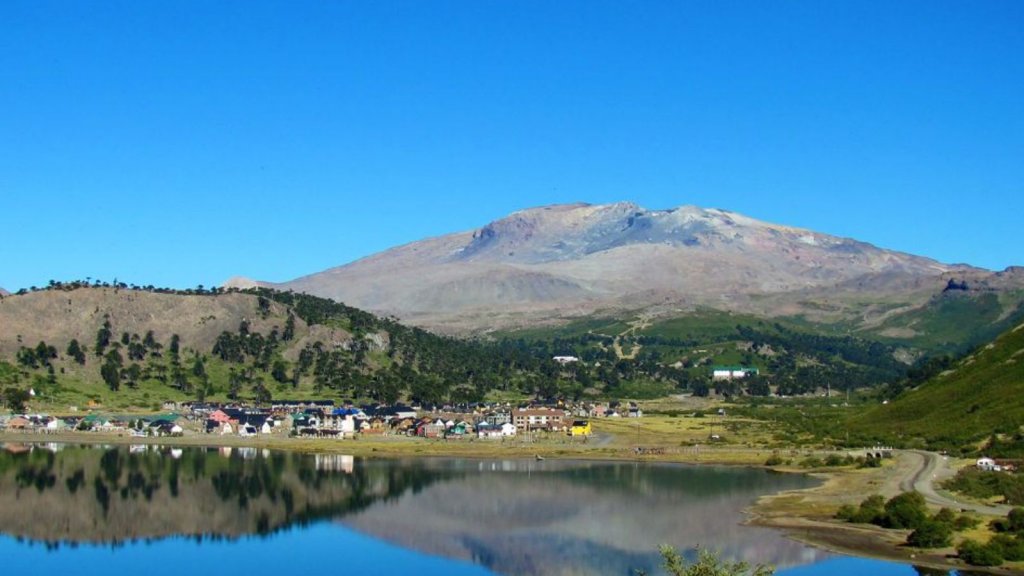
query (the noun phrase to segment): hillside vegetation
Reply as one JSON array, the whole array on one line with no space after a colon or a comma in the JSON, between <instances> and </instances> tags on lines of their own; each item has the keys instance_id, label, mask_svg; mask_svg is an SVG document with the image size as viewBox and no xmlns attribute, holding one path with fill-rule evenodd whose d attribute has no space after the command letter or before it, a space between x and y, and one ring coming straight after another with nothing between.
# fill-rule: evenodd
<instances>
[{"instance_id":1,"label":"hillside vegetation","mask_svg":"<svg viewBox=\"0 0 1024 576\"><path fill-rule=\"evenodd\" d=\"M811 324L799 319L764 320L755 316L711 310L696 310L682 317L668 319L620 318L590 318L554 328L507 333L502 336L554 354L572 354L590 362L616 363L627 357L641 370L653 366L675 367L677 379L700 396L712 390L734 396L738 394L767 395L770 385L778 394L789 395L805 394L828 388L836 391L891 384L902 380L919 354L892 343L855 336L837 328ZM708 383L706 377L714 365L739 365L758 368L761 376L743 381Z\"/></svg>"},{"instance_id":2,"label":"hillside vegetation","mask_svg":"<svg viewBox=\"0 0 1024 576\"><path fill-rule=\"evenodd\" d=\"M851 435L888 440L904 445L926 445L936 448L954 448L970 450L986 442L991 452L1012 452L1021 442L1021 426L1024 422L1024 324L1020 324L965 357L949 370L940 373L919 386L903 393L887 404L879 406L851 418L848 424Z\"/></svg>"},{"instance_id":3,"label":"hillside vegetation","mask_svg":"<svg viewBox=\"0 0 1024 576\"><path fill-rule=\"evenodd\" d=\"M275 399L327 398L390 403L404 400L429 404L478 401L488 397L520 398L585 397L619 398L652 397L693 388L687 372L657 362L633 361L599 361L561 365L551 359L562 348L555 342L462 340L433 334L323 298L260 288L245 290L200 289L181 292L145 288L72 282L3 298L0 304L0 391L9 407L21 407L29 387L37 394L31 404L54 407L96 404L121 408L151 408L165 400L241 400L262 403Z\"/></svg>"},{"instance_id":4,"label":"hillside vegetation","mask_svg":"<svg viewBox=\"0 0 1024 576\"><path fill-rule=\"evenodd\" d=\"M43 403L81 405L91 402L122 407L151 407L162 400L210 399L265 402L275 398L348 398L392 403L402 398L431 402L480 399L486 392L518 386L515 391L531 393L541 374L538 360L515 350L438 336L325 299L268 290L163 292L129 287L58 283L48 288L0 299L0 384L5 388L32 388Z\"/></svg>"}]
</instances>

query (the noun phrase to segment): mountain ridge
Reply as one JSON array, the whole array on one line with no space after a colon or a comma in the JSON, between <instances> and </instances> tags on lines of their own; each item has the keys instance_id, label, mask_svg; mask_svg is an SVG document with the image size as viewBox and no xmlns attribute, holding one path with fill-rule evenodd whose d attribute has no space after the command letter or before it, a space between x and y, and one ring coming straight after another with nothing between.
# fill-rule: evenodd
<instances>
[{"instance_id":1,"label":"mountain ridge","mask_svg":"<svg viewBox=\"0 0 1024 576\"><path fill-rule=\"evenodd\" d=\"M340 266L278 284L233 278L230 286L259 285L335 299L380 314L393 315L408 323L443 332L468 333L560 322L601 311L710 308L775 316L780 311L829 321L862 316L866 300L877 301L893 298L904 304L921 306L952 279L973 284L993 279L997 273L967 265L942 263L932 259L878 247L866 242L758 220L731 211L686 205L666 210L648 210L628 201L611 204L561 204L520 210L475 229L428 238L389 249ZM836 312L823 312L818 304L803 302L809 296L829 302ZM1013 274L1010 288L1024 288L1024 275Z\"/></svg>"}]
</instances>

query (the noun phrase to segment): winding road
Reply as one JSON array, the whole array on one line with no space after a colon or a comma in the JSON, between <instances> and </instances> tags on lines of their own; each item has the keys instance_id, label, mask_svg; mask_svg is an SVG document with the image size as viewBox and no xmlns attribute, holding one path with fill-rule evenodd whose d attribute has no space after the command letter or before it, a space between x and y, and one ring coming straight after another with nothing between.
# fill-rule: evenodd
<instances>
[{"instance_id":1,"label":"winding road","mask_svg":"<svg viewBox=\"0 0 1024 576\"><path fill-rule=\"evenodd\" d=\"M958 501L937 492L935 488L935 482L954 476L955 472L950 468L948 458L935 453L916 450L899 451L901 457L913 459L912 472L901 480L899 486L902 491L916 491L922 494L928 503L942 507L972 511L983 514L1005 516L1012 509L1009 505L985 505Z\"/></svg>"}]
</instances>

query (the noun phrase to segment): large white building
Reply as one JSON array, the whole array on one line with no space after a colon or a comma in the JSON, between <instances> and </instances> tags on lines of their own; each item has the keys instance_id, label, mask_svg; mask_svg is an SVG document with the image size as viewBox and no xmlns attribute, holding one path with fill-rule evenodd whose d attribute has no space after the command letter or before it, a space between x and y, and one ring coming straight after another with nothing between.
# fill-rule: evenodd
<instances>
[{"instance_id":1,"label":"large white building","mask_svg":"<svg viewBox=\"0 0 1024 576\"><path fill-rule=\"evenodd\" d=\"M759 370L755 367L733 366L714 366L712 370L712 376L713 380L722 380L741 379L751 375L755 376L759 374Z\"/></svg>"}]
</instances>

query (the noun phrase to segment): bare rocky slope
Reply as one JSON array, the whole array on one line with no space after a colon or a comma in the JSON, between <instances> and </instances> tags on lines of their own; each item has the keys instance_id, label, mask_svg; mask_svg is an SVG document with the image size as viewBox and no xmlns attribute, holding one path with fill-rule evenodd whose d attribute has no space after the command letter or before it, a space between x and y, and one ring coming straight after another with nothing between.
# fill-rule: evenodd
<instances>
[{"instance_id":1,"label":"bare rocky slope","mask_svg":"<svg viewBox=\"0 0 1024 576\"><path fill-rule=\"evenodd\" d=\"M595 313L643 312L671 316L701 307L769 316L798 315L821 321L851 320L864 325L883 322L887 314L924 305L953 279L994 290L1024 287L1024 274L1014 270L1000 275L971 266L945 264L926 258L879 248L861 241L763 222L724 210L685 206L668 210L648 210L629 202L604 205L557 205L520 211L478 229L413 242L342 266L279 284L258 284L327 297L428 328L450 332L474 332L558 322ZM248 286L254 282L236 277L228 286Z\"/></svg>"}]
</instances>

